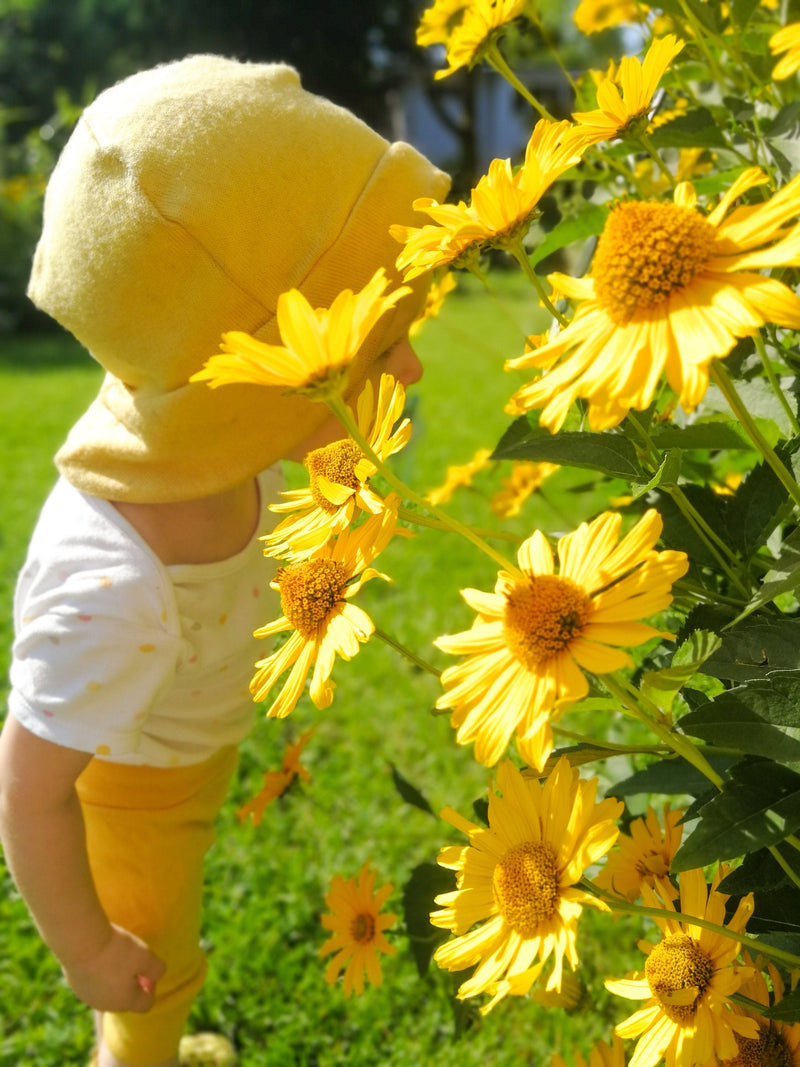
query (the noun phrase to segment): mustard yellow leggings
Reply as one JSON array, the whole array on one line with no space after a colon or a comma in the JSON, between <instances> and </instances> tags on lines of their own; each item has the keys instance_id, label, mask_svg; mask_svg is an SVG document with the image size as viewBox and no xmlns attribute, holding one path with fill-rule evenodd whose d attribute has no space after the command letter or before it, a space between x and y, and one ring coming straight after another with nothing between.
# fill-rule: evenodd
<instances>
[{"instance_id":1,"label":"mustard yellow leggings","mask_svg":"<svg viewBox=\"0 0 800 1067\"><path fill-rule=\"evenodd\" d=\"M160 768L119 764L93 759L76 782L85 820L89 859L99 898L109 919L143 939L166 964L166 973L157 985L155 1006L147 1013L106 1013L103 1018L103 1040L116 1057L133 1065L158 1062L175 1055L193 999L203 985L207 962L199 945L204 857L215 838L214 821L223 803L238 758L237 748L227 746L206 762L185 767Z\"/></svg>"}]
</instances>

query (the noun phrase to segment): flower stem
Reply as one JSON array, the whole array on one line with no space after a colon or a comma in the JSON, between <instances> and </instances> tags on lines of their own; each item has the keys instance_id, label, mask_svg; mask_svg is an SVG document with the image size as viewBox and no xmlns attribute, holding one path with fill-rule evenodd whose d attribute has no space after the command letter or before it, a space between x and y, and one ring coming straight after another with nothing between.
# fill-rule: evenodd
<instances>
[{"instance_id":1,"label":"flower stem","mask_svg":"<svg viewBox=\"0 0 800 1067\"><path fill-rule=\"evenodd\" d=\"M554 305L545 291L540 279L531 265L520 239L508 246L508 250L518 262L536 290L543 305L559 323L564 328L567 324L567 319Z\"/></svg>"},{"instance_id":2,"label":"flower stem","mask_svg":"<svg viewBox=\"0 0 800 1067\"><path fill-rule=\"evenodd\" d=\"M382 630L376 627L374 631L374 636L379 639L399 653L410 662L419 668L433 675L438 678L441 676L441 671L414 653L412 651Z\"/></svg>"},{"instance_id":3,"label":"flower stem","mask_svg":"<svg viewBox=\"0 0 800 1067\"><path fill-rule=\"evenodd\" d=\"M517 77L505 61L499 49L496 44L486 51L485 56L488 63L532 106L541 117L551 122L556 121L546 108L537 100Z\"/></svg>"},{"instance_id":4,"label":"flower stem","mask_svg":"<svg viewBox=\"0 0 800 1067\"><path fill-rule=\"evenodd\" d=\"M329 398L327 402L330 409L341 422L362 451L371 461L386 480L399 494L439 520L445 528L458 533L516 578L523 578L519 568L498 552L470 528L454 519L416 493L400 480L375 452L361 432L348 406L340 394Z\"/></svg>"},{"instance_id":5,"label":"flower stem","mask_svg":"<svg viewBox=\"0 0 800 1067\"><path fill-rule=\"evenodd\" d=\"M451 527L447 526L437 519L422 514L402 507L398 510L398 517L412 524L433 529L451 531ZM509 531L469 527L478 536L484 538L494 538L510 542L518 545L522 542L523 538Z\"/></svg>"},{"instance_id":6,"label":"flower stem","mask_svg":"<svg viewBox=\"0 0 800 1067\"><path fill-rule=\"evenodd\" d=\"M609 692L619 701L625 711L652 730L669 748L693 766L719 789L723 787L723 780L711 766L702 754L692 742L668 729L663 723L663 716L659 709L626 681L613 675L600 675L600 679Z\"/></svg>"},{"instance_id":7,"label":"flower stem","mask_svg":"<svg viewBox=\"0 0 800 1067\"><path fill-rule=\"evenodd\" d=\"M784 859L777 846L769 846L769 850L772 856L795 886L800 887L800 875L797 874L788 862Z\"/></svg>"},{"instance_id":8,"label":"flower stem","mask_svg":"<svg viewBox=\"0 0 800 1067\"><path fill-rule=\"evenodd\" d=\"M642 132L638 137L638 142L656 165L662 175L669 182L670 186L674 188L677 183L674 176L661 158L650 137L646 132Z\"/></svg>"},{"instance_id":9,"label":"flower stem","mask_svg":"<svg viewBox=\"0 0 800 1067\"><path fill-rule=\"evenodd\" d=\"M757 332L754 339L756 348L762 363L767 378L771 387L788 418L794 435L800 433L800 424L777 378L770 362L762 334Z\"/></svg>"},{"instance_id":10,"label":"flower stem","mask_svg":"<svg viewBox=\"0 0 800 1067\"><path fill-rule=\"evenodd\" d=\"M727 371L719 360L713 360L710 369L710 376L722 393L734 414L754 444L796 505L800 506L800 487L761 433L746 406L739 396Z\"/></svg>"},{"instance_id":11,"label":"flower stem","mask_svg":"<svg viewBox=\"0 0 800 1067\"><path fill-rule=\"evenodd\" d=\"M672 498L686 519L701 538L731 582L747 600L750 596L750 592L735 569L731 566L726 557L737 567L739 562L728 546L721 540L697 510L679 486L664 488Z\"/></svg>"},{"instance_id":12,"label":"flower stem","mask_svg":"<svg viewBox=\"0 0 800 1067\"><path fill-rule=\"evenodd\" d=\"M711 922L706 919L665 908L661 909L635 904L606 892L602 890L589 880L584 878L577 885L604 902L614 911L621 914L641 915L656 919L668 919L700 927L737 942L756 953L771 957L784 963L790 967L797 967L800 963L799 957L760 941L751 936Z\"/></svg>"}]
</instances>

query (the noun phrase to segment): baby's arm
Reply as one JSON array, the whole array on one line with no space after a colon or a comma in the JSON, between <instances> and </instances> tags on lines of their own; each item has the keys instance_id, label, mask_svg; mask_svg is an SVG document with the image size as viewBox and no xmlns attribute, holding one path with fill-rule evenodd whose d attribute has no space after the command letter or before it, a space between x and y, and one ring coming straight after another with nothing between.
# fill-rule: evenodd
<instances>
[{"instance_id":1,"label":"baby's arm","mask_svg":"<svg viewBox=\"0 0 800 1067\"><path fill-rule=\"evenodd\" d=\"M110 923L99 903L88 862L83 817L74 784L91 755L43 740L20 725L10 714L0 735L0 833L8 866L43 938L60 961L70 987L85 1002L99 1011L147 1011L153 1004L152 986L162 975L165 967L143 942L130 933Z\"/></svg>"}]
</instances>

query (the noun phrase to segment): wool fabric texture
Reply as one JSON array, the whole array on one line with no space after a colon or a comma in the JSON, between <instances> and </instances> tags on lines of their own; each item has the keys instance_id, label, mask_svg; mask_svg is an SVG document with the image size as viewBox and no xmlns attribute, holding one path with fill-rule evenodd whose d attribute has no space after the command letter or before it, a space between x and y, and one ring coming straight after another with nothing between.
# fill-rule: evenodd
<instances>
[{"instance_id":1,"label":"wool fabric texture","mask_svg":"<svg viewBox=\"0 0 800 1067\"><path fill-rule=\"evenodd\" d=\"M217 390L187 380L218 350L222 332L240 329L268 343L281 343L274 316L278 295L297 287L314 307L327 307L342 289L360 290L381 265L396 286L402 282L393 265L400 248L387 232L391 223L422 224L411 204L420 195L443 199L450 181L409 144L388 142L350 112L303 89L297 72L287 65L246 63L202 54L133 75L104 92L84 111L54 170L45 198L43 231L35 253L28 295L75 336L107 372L98 396L71 431L55 462L67 481L93 496L142 503L196 498L222 491L264 470L311 434L329 416L325 406L275 388L236 383ZM424 299L425 281L380 320L352 364L347 395L356 395L373 360L404 335Z\"/></svg>"}]
</instances>

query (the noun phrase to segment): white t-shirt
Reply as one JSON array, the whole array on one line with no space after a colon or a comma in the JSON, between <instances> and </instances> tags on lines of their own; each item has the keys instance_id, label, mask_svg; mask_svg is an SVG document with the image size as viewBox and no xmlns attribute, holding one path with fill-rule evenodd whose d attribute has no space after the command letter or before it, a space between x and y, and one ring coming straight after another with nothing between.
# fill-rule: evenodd
<instances>
[{"instance_id":1,"label":"white t-shirt","mask_svg":"<svg viewBox=\"0 0 800 1067\"><path fill-rule=\"evenodd\" d=\"M248 686L256 660L270 653L266 642L252 637L253 630L281 614L277 594L268 587L277 564L264 556L259 536L272 528L277 520L268 508L284 485L279 466L260 474L261 515L256 534L242 551L224 561L193 565L164 566L141 537L109 502L88 496L60 479L42 509L15 592L15 634L8 710L31 732L49 741L116 762L166 767L202 762L224 746L240 742L256 719Z\"/></svg>"}]
</instances>

